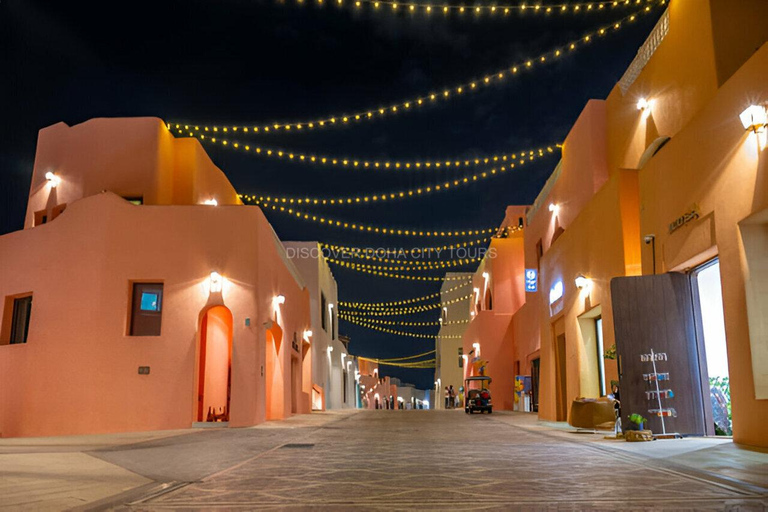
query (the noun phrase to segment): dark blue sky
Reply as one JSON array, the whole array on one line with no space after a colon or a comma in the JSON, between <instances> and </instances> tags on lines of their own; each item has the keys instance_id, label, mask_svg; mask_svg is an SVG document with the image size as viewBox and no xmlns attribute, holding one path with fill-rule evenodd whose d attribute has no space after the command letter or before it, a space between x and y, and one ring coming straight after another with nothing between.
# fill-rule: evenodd
<instances>
[{"instance_id":1,"label":"dark blue sky","mask_svg":"<svg viewBox=\"0 0 768 512\"><path fill-rule=\"evenodd\" d=\"M109 2L6 0L0 3L0 47L2 107L0 142L0 234L22 229L38 129L62 121L72 125L94 117L151 116L200 124L257 124L310 119L384 105L482 76L557 46L629 13L628 7L600 14L588 13L546 16L527 14L473 21L369 11L354 12L329 5L297 5L295 0L200 0ZM422 110L348 128L293 134L262 135L261 144L312 152L373 158L460 158L532 148L562 140L588 99L605 97L631 61L661 12L658 8L629 27L585 47L566 58L496 86ZM405 202L319 210L339 218L397 227L425 229L484 227L500 223L506 205L531 203L558 160L553 156L501 177L454 191ZM209 148L210 155L241 193L336 195L383 191L430 184L465 175L463 171L367 173L305 167ZM440 284L389 280L334 267L341 301L395 300L436 292ZM434 239L396 239L336 231L267 213L283 240L314 240L351 245L400 247L434 243ZM428 351L432 342L378 333L342 322L340 331L352 337L352 352L373 357L395 357ZM432 386L432 370L394 370L389 373L426 388ZM424 313L410 320L435 320L435 314Z\"/></svg>"}]
</instances>

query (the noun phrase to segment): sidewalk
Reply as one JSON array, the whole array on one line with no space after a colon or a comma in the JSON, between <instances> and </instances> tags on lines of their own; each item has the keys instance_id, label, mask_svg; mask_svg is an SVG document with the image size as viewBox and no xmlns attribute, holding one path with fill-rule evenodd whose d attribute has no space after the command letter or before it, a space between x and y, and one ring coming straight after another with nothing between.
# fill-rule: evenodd
<instances>
[{"instance_id":1,"label":"sidewalk","mask_svg":"<svg viewBox=\"0 0 768 512\"><path fill-rule=\"evenodd\" d=\"M239 453L241 460L272 448L302 430L312 430L347 416L347 411L330 411L292 417L285 420L266 422L254 427L238 429L212 428L74 436L0 439L0 510L60 511L94 504L114 496L172 480L193 480L238 462L237 454L222 448L222 436L242 437L245 432L252 436L255 431L264 431L265 435L256 436L263 442L249 446L252 451ZM148 459L134 456L150 449L156 450L158 455ZM212 456L217 452L223 454L218 460ZM200 459L198 464L185 458Z\"/></svg>"},{"instance_id":2,"label":"sidewalk","mask_svg":"<svg viewBox=\"0 0 768 512\"><path fill-rule=\"evenodd\" d=\"M494 418L522 429L542 433L565 440L578 443L590 443L601 449L610 451L618 456L624 455L649 459L649 463L671 467L680 466L697 471L703 476L730 482L737 482L759 487L768 492L768 451L734 444L730 438L702 437L693 437L681 439L659 440L651 442L626 442L625 440L605 439L612 432L590 433L576 433L576 429L563 422L553 422L539 421L536 414L500 411L494 414Z\"/></svg>"}]
</instances>

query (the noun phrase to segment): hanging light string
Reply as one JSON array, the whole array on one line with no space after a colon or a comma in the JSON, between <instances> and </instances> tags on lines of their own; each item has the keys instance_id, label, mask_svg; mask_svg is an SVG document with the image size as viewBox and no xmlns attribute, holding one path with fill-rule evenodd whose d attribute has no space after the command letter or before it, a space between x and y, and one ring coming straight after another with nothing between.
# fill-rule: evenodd
<instances>
[{"instance_id":1,"label":"hanging light string","mask_svg":"<svg viewBox=\"0 0 768 512\"><path fill-rule=\"evenodd\" d=\"M404 271L421 270L427 271L466 265L479 262L483 259L483 256L468 258L462 258L442 261L418 260L406 260L392 259L380 257L369 257L364 259L378 261L387 264L386 266L382 265L372 265L360 263L358 264L367 266L370 268L377 267L384 270ZM361 259L363 256L351 255L344 255L347 257Z\"/></svg>"},{"instance_id":2,"label":"hanging light string","mask_svg":"<svg viewBox=\"0 0 768 512\"><path fill-rule=\"evenodd\" d=\"M401 322L376 318L372 318L351 314L344 315L352 319L360 321L364 321L380 325L413 327L432 326L443 326L465 324L470 322L470 320L459 320L440 323L440 321L424 321L420 322L416 321L406 322Z\"/></svg>"},{"instance_id":3,"label":"hanging light string","mask_svg":"<svg viewBox=\"0 0 768 512\"><path fill-rule=\"evenodd\" d=\"M403 364L399 363L389 363L383 362L379 365L386 366L392 366L405 368L416 369L435 369L435 360L431 359L423 362L417 363L407 363Z\"/></svg>"},{"instance_id":4,"label":"hanging light string","mask_svg":"<svg viewBox=\"0 0 768 512\"><path fill-rule=\"evenodd\" d=\"M377 310L356 310L340 308L340 313L356 316L395 316L415 314L437 309L464 301L471 298L473 294L469 294L449 300L435 303L416 306L402 307L383 307Z\"/></svg>"},{"instance_id":5,"label":"hanging light string","mask_svg":"<svg viewBox=\"0 0 768 512\"><path fill-rule=\"evenodd\" d=\"M435 266L425 267L417 267L406 265L394 264L396 265L380 265L361 263L353 263L359 267L371 270L380 270L392 272L402 272L423 271L440 270L444 268L451 268L468 265L482 260L484 258L480 257L478 258L464 259L439 262L435 262ZM341 260L334 260L337 262Z\"/></svg>"},{"instance_id":6,"label":"hanging light string","mask_svg":"<svg viewBox=\"0 0 768 512\"><path fill-rule=\"evenodd\" d=\"M497 229L497 233L492 236L484 237L480 239L464 242L439 246L426 246L413 248L408 251L412 254L417 254L434 252L438 253L444 251L478 245L485 243L496 237L505 238L512 232L518 229L505 226ZM388 254L400 254L400 249L376 248L367 248L337 245L324 243L320 243L321 248L350 255L363 259L377 259L377 254L382 251Z\"/></svg>"},{"instance_id":7,"label":"hanging light string","mask_svg":"<svg viewBox=\"0 0 768 512\"><path fill-rule=\"evenodd\" d=\"M400 101L385 107L369 108L349 114L339 114L318 119L304 121L247 126L204 126L180 122L169 122L168 127L174 126L179 130L183 125L191 137L196 130L213 134L233 132L255 134L278 132L283 133L291 133L337 126L347 126L364 121L379 119L400 113L420 109L427 105L449 100L454 96L460 96L506 81L511 77L517 76L522 72L537 68L571 53L577 49L588 44L597 38L619 30L635 20L641 15L651 11L653 6L649 5L644 8L617 21L610 23L556 48L508 67L485 75L481 78L447 87L442 90ZM653 5L664 5L667 0L656 0Z\"/></svg>"},{"instance_id":8,"label":"hanging light string","mask_svg":"<svg viewBox=\"0 0 768 512\"><path fill-rule=\"evenodd\" d=\"M278 205L271 203L262 203L257 200L252 203L257 205L304 220L325 225L332 227L362 232L366 232L396 236L419 237L459 237L483 235L488 235L498 231L498 228L491 228L460 230L454 230L438 231L383 227L345 221L329 218L319 215L301 211L288 207Z\"/></svg>"},{"instance_id":9,"label":"hanging light string","mask_svg":"<svg viewBox=\"0 0 768 512\"><path fill-rule=\"evenodd\" d=\"M552 153L558 148L563 147L559 142L539 148L523 150L512 153L508 153L469 158L458 158L439 160L418 159L408 160L395 159L369 160L358 157L340 157L318 155L267 147L208 135L195 131L192 135L205 143L232 150L239 151L252 155L328 168L333 167L348 169L399 170L434 170L477 166L502 162L510 162L536 154L543 156L545 152ZM182 136L185 132L184 128L176 128L176 132Z\"/></svg>"},{"instance_id":10,"label":"hanging light string","mask_svg":"<svg viewBox=\"0 0 768 512\"><path fill-rule=\"evenodd\" d=\"M436 350L432 350L420 354L398 358L384 358L380 359L376 358L370 358L362 356L358 356L358 359L367 361L376 362L399 362L411 359L417 359L417 358L436 353Z\"/></svg>"},{"instance_id":11,"label":"hanging light string","mask_svg":"<svg viewBox=\"0 0 768 512\"><path fill-rule=\"evenodd\" d=\"M353 320L349 317L340 314L338 317L353 324L389 334L426 339L461 339L462 335L431 335L391 329L379 326L370 322Z\"/></svg>"},{"instance_id":12,"label":"hanging light string","mask_svg":"<svg viewBox=\"0 0 768 512\"><path fill-rule=\"evenodd\" d=\"M418 197L442 191L447 191L452 188L465 187L482 180L503 174L519 165L523 165L538 158L552 154L543 150L537 155L532 150L529 154L521 155L518 161L488 169L474 174L432 185L411 188L404 190L334 198L302 197L263 195L258 196L246 194L240 194L241 199L252 202L257 201L267 203L275 202L276 203L306 205L352 205L364 203L373 203L407 199Z\"/></svg>"},{"instance_id":13,"label":"hanging light string","mask_svg":"<svg viewBox=\"0 0 768 512\"><path fill-rule=\"evenodd\" d=\"M420 281L439 281L458 280L460 277L448 276L444 277L396 274L390 272L375 270L363 267L358 264L331 259L327 259L328 262L351 270L381 277L396 279Z\"/></svg>"},{"instance_id":14,"label":"hanging light string","mask_svg":"<svg viewBox=\"0 0 768 512\"><path fill-rule=\"evenodd\" d=\"M454 291L465 288L472 284L468 282L466 283L457 285L442 292L438 292L413 298L396 301L382 302L351 302L339 301L339 305L344 307L362 309L368 309L404 305L441 297L441 293L447 294Z\"/></svg>"},{"instance_id":15,"label":"hanging light string","mask_svg":"<svg viewBox=\"0 0 768 512\"><path fill-rule=\"evenodd\" d=\"M462 20L490 19L507 18L511 13L548 15L559 14L599 13L618 8L645 3L652 4L655 0L621 0L575 3L571 4L563 3L544 5L511 4L489 5L477 5L401 2L393 0L314 0L319 7L327 3L341 9L360 10L365 8L370 11L376 13L382 12L424 14L426 19L435 20L443 19L452 15ZM296 0L296 6L304 5L304 0ZM474 17L468 16L474 13Z\"/></svg>"}]
</instances>

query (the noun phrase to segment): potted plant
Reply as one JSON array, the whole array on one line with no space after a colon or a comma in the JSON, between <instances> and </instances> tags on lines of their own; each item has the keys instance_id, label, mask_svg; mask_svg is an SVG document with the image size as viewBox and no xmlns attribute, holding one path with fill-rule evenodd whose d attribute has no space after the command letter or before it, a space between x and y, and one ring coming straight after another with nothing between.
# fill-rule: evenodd
<instances>
[{"instance_id":1,"label":"potted plant","mask_svg":"<svg viewBox=\"0 0 768 512\"><path fill-rule=\"evenodd\" d=\"M632 430L636 430L640 431L644 430L644 425L648 420L641 415L636 413L634 413L629 416L629 420L633 427Z\"/></svg>"}]
</instances>

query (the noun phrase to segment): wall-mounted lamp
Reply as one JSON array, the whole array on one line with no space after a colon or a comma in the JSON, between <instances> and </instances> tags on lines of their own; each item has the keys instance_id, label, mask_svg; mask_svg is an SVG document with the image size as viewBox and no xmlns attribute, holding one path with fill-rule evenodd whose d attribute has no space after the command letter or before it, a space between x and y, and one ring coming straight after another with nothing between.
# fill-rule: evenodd
<instances>
[{"instance_id":1,"label":"wall-mounted lamp","mask_svg":"<svg viewBox=\"0 0 768 512\"><path fill-rule=\"evenodd\" d=\"M768 109L763 105L751 105L741 113L739 117L745 130L751 130L756 133L764 131L768 122Z\"/></svg>"},{"instance_id":2,"label":"wall-mounted lamp","mask_svg":"<svg viewBox=\"0 0 768 512\"><path fill-rule=\"evenodd\" d=\"M202 202L205 205L217 206L218 204L217 200L214 198Z\"/></svg>"},{"instance_id":3,"label":"wall-mounted lamp","mask_svg":"<svg viewBox=\"0 0 768 512\"><path fill-rule=\"evenodd\" d=\"M482 276L486 281L489 277L489 273L487 272L483 272L482 275Z\"/></svg>"},{"instance_id":4,"label":"wall-mounted lamp","mask_svg":"<svg viewBox=\"0 0 768 512\"><path fill-rule=\"evenodd\" d=\"M282 295L278 295L273 298L273 306L276 307L285 303L285 296L281 294Z\"/></svg>"},{"instance_id":5,"label":"wall-mounted lamp","mask_svg":"<svg viewBox=\"0 0 768 512\"><path fill-rule=\"evenodd\" d=\"M305 330L304 333L304 338L308 338L312 337L313 333L313 331L311 330Z\"/></svg>"},{"instance_id":6,"label":"wall-mounted lamp","mask_svg":"<svg viewBox=\"0 0 768 512\"><path fill-rule=\"evenodd\" d=\"M330 347L327 347L327 352L329 356L333 352L334 348L332 346L328 346Z\"/></svg>"},{"instance_id":7,"label":"wall-mounted lamp","mask_svg":"<svg viewBox=\"0 0 768 512\"><path fill-rule=\"evenodd\" d=\"M61 181L61 179L52 172L50 171L49 171L45 173L45 178L48 182L52 188L56 188L57 186Z\"/></svg>"},{"instance_id":8,"label":"wall-mounted lamp","mask_svg":"<svg viewBox=\"0 0 768 512\"><path fill-rule=\"evenodd\" d=\"M653 100L649 100L645 98L640 98L637 103L636 106L638 110L643 111L649 111L653 108L654 102Z\"/></svg>"},{"instance_id":9,"label":"wall-mounted lamp","mask_svg":"<svg viewBox=\"0 0 768 512\"><path fill-rule=\"evenodd\" d=\"M548 206L549 211L553 213L554 216L558 215L560 207L559 205L554 203L550 203L549 208Z\"/></svg>"},{"instance_id":10,"label":"wall-mounted lamp","mask_svg":"<svg viewBox=\"0 0 768 512\"><path fill-rule=\"evenodd\" d=\"M209 279L210 287L210 293L220 293L222 290L223 281L223 277L219 273L214 271L215 272L211 272Z\"/></svg>"},{"instance_id":11,"label":"wall-mounted lamp","mask_svg":"<svg viewBox=\"0 0 768 512\"><path fill-rule=\"evenodd\" d=\"M592 280L588 278L581 274L579 274L575 279L575 284L578 289L586 291L590 290L592 286Z\"/></svg>"},{"instance_id":12,"label":"wall-mounted lamp","mask_svg":"<svg viewBox=\"0 0 768 512\"><path fill-rule=\"evenodd\" d=\"M471 311L471 313L470 311L471 317L475 317L476 313L475 311Z\"/></svg>"},{"instance_id":13,"label":"wall-mounted lamp","mask_svg":"<svg viewBox=\"0 0 768 512\"><path fill-rule=\"evenodd\" d=\"M478 342L476 342L472 345L475 351L476 356L479 357L480 355L480 343Z\"/></svg>"}]
</instances>

